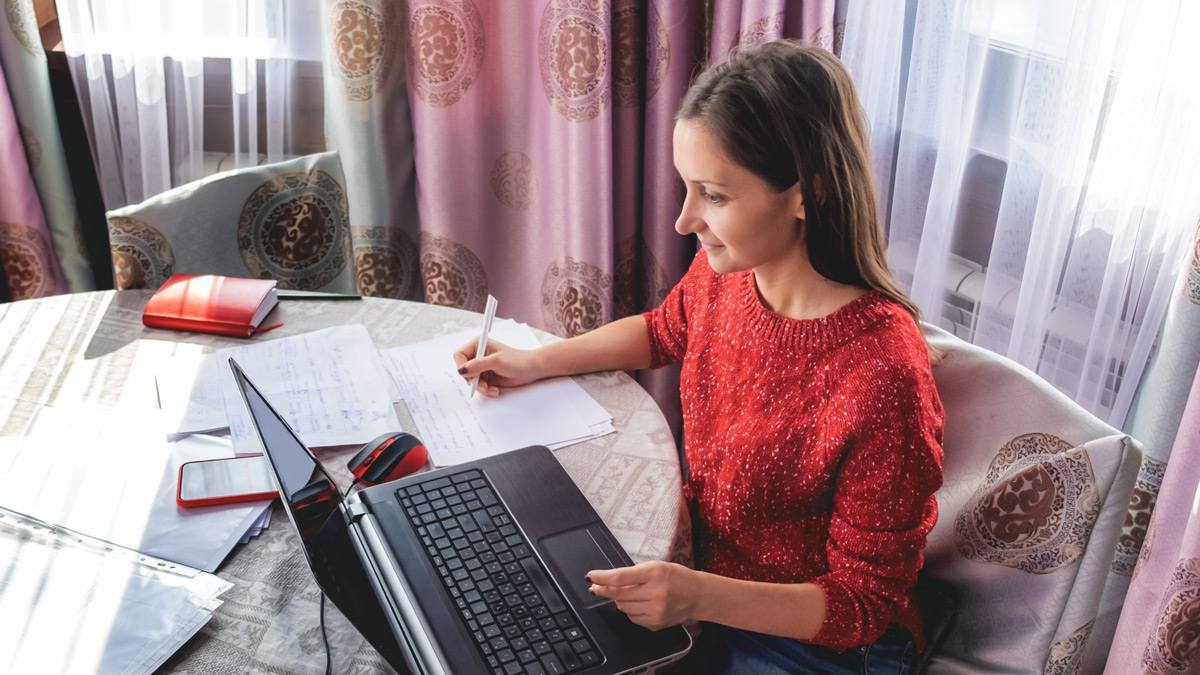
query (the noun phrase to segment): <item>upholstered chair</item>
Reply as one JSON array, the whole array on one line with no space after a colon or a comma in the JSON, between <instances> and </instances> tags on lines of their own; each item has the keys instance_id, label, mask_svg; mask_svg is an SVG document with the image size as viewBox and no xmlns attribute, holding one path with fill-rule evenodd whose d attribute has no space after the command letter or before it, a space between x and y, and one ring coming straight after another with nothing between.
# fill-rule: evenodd
<instances>
[{"instance_id":1,"label":"upholstered chair","mask_svg":"<svg viewBox=\"0 0 1200 675\"><path fill-rule=\"evenodd\" d=\"M928 538L920 588L932 645L919 661L917 671L960 675L974 673L1060 673L1099 672L1108 646L1089 642L1105 584L1125 522L1142 454L1138 443L1084 410L1035 374L1009 360L930 327L930 342L945 351L945 357L933 372L945 411L944 484L937 494L940 519Z\"/></svg>"}]
</instances>

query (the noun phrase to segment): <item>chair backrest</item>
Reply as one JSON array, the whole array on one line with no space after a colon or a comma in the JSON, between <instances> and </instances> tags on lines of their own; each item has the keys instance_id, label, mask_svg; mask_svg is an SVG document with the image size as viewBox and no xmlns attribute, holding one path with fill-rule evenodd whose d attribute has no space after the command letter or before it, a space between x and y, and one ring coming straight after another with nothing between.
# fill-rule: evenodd
<instances>
[{"instance_id":1,"label":"chair backrest","mask_svg":"<svg viewBox=\"0 0 1200 675\"><path fill-rule=\"evenodd\" d=\"M343 173L337 152L326 152L283 162L222 173L169 190L140 203L108 212L107 219L117 288L158 288L173 272L277 279L281 288L353 293L355 289L349 210Z\"/></svg>"},{"instance_id":2,"label":"chair backrest","mask_svg":"<svg viewBox=\"0 0 1200 675\"><path fill-rule=\"evenodd\" d=\"M928 537L923 574L955 608L942 642L926 656L929 673L1077 673L1094 619L1140 465L1141 449L1131 439L1090 414L1026 368L935 328L926 327L931 343L943 349L947 356L933 371L946 416L942 489L938 491L939 521Z\"/></svg>"}]
</instances>

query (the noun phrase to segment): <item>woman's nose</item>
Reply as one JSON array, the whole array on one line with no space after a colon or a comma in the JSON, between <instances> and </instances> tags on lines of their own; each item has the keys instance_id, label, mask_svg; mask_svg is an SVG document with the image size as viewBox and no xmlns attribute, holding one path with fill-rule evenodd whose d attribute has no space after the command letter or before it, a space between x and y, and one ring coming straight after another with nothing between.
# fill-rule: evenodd
<instances>
[{"instance_id":1,"label":"woman's nose","mask_svg":"<svg viewBox=\"0 0 1200 675\"><path fill-rule=\"evenodd\" d=\"M684 235L699 232L704 226L703 221L693 212L690 198L685 198L685 200L675 224L675 229L679 234Z\"/></svg>"}]
</instances>

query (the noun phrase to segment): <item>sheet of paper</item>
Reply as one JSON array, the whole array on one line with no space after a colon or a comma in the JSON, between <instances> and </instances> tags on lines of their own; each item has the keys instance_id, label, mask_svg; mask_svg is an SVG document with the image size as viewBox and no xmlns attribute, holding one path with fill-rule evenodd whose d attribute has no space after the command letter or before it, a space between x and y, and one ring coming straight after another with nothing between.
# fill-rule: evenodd
<instances>
[{"instance_id":1,"label":"sheet of paper","mask_svg":"<svg viewBox=\"0 0 1200 675\"><path fill-rule=\"evenodd\" d=\"M158 417L141 410L111 407L96 403L79 403L65 406L42 408L29 426L18 450L8 452L7 470L0 474L0 506L156 556L212 572L269 505L270 501L224 506L183 509L176 504L175 497L179 466L187 461L233 456L229 440L197 435L168 443ZM64 429L78 431L64 443Z\"/></svg>"},{"instance_id":2,"label":"sheet of paper","mask_svg":"<svg viewBox=\"0 0 1200 675\"><path fill-rule=\"evenodd\" d=\"M336 327L285 338L225 349L205 355L194 363L181 362L178 374L163 374L158 378L160 395L180 423L174 430L183 433L228 428L237 453L260 452L227 362L231 356L309 447L364 443L381 434L401 430L391 402L397 399L391 391L395 386L381 366L380 356L362 325ZM180 413L179 399L187 400Z\"/></svg>"},{"instance_id":3,"label":"sheet of paper","mask_svg":"<svg viewBox=\"0 0 1200 675\"><path fill-rule=\"evenodd\" d=\"M244 535L240 538L238 543L244 544L249 542L250 539L257 536L269 526L272 511L269 507L262 514L247 530Z\"/></svg>"},{"instance_id":4,"label":"sheet of paper","mask_svg":"<svg viewBox=\"0 0 1200 675\"><path fill-rule=\"evenodd\" d=\"M87 539L82 535L39 524L36 529L7 511L0 521L0 636L0 673L150 673L202 626L220 603L219 596L232 585L212 575L177 568L168 570L139 562L140 555Z\"/></svg>"},{"instance_id":5,"label":"sheet of paper","mask_svg":"<svg viewBox=\"0 0 1200 675\"><path fill-rule=\"evenodd\" d=\"M220 383L224 374L220 369L221 362L204 351L203 345L189 345L192 349L178 351L172 355L164 368L155 374L157 394L164 417L166 428L176 433L201 433L225 429L229 426L225 407L225 395Z\"/></svg>"},{"instance_id":6,"label":"sheet of paper","mask_svg":"<svg viewBox=\"0 0 1200 675\"><path fill-rule=\"evenodd\" d=\"M508 390L498 398L482 396L470 397L468 384L457 371L452 355L454 350L476 335L476 331L469 330L416 344L382 351L385 362L391 370L436 465L451 465L536 444L555 444L593 437L592 425L599 423L596 407L607 421L610 417L572 379L560 378ZM540 343L527 326L504 319L493 324L490 339L518 348L534 348Z\"/></svg>"},{"instance_id":7,"label":"sheet of paper","mask_svg":"<svg viewBox=\"0 0 1200 675\"><path fill-rule=\"evenodd\" d=\"M226 409L226 391L224 384L229 375L226 361L205 352L202 345L172 343L174 349L167 366L155 374L158 399L168 421L168 428L179 434L204 433L226 429L229 425ZM379 350L372 344L369 349L357 344L365 333L365 329L360 333L352 325L350 337L356 351L363 349L363 358L371 359L369 372L377 374L383 381L388 393L388 401L399 401L402 397L392 375L385 367ZM241 362L245 356L233 355Z\"/></svg>"},{"instance_id":8,"label":"sheet of paper","mask_svg":"<svg viewBox=\"0 0 1200 675\"><path fill-rule=\"evenodd\" d=\"M563 447L590 440L612 433L615 433L616 429L610 422L606 422L590 426L588 434L582 437L574 439L568 439L560 442L544 444L553 451Z\"/></svg>"}]
</instances>

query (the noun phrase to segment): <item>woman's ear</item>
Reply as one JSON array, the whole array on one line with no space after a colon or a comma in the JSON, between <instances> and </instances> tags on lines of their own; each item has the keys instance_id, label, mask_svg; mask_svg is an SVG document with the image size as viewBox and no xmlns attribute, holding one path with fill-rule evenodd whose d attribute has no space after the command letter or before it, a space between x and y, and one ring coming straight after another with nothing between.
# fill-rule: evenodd
<instances>
[{"instance_id":1,"label":"woman's ear","mask_svg":"<svg viewBox=\"0 0 1200 675\"><path fill-rule=\"evenodd\" d=\"M804 201L803 192L800 187L800 183L798 182L790 188L793 192L792 197L793 206L792 208L794 217L802 221L806 219L805 205Z\"/></svg>"},{"instance_id":2,"label":"woman's ear","mask_svg":"<svg viewBox=\"0 0 1200 675\"><path fill-rule=\"evenodd\" d=\"M806 219L805 205L803 193L799 180L791 189L795 190L795 195L794 216L802 221ZM825 199L825 192L822 179L819 175L812 176L812 189L817 204L823 204Z\"/></svg>"}]
</instances>

